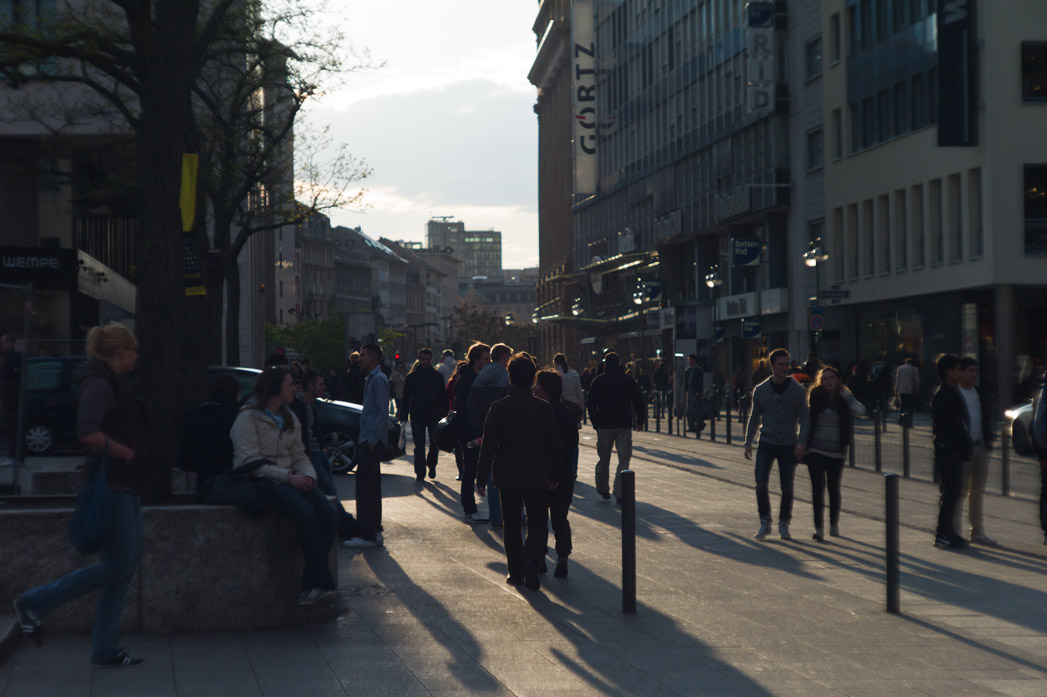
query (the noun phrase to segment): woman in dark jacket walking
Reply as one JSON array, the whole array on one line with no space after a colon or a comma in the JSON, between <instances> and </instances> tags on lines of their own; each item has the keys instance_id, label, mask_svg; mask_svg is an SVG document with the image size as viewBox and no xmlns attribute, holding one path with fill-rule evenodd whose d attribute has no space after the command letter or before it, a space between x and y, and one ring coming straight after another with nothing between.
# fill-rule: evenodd
<instances>
[{"instance_id":1,"label":"woman in dark jacket walking","mask_svg":"<svg viewBox=\"0 0 1047 697\"><path fill-rule=\"evenodd\" d=\"M92 328L86 337L86 349L89 359L78 373L77 414L77 435L88 453L85 472L108 450L108 481L111 492L110 529L102 548L99 563L78 570L48 584L32 589L14 601L14 609L23 634L34 646L41 646L41 622L49 612L86 593L99 590L92 639L91 663L97 667L141 665L144 659L131 656L119 646L119 630L129 584L138 564L142 532L140 498L148 480L147 462L148 425L144 407L137 397L128 376L134 368L137 357L137 340L127 328L118 323Z\"/></svg>"},{"instance_id":2,"label":"woman in dark jacket walking","mask_svg":"<svg viewBox=\"0 0 1047 697\"><path fill-rule=\"evenodd\" d=\"M519 352L508 363L510 384L509 395L493 403L485 421L477 477L477 492L485 496L488 473L493 472L493 480L500 493L504 528L504 544L508 569L507 582L514 585L524 583L529 590L540 589L538 570L545 553L548 533L547 526L548 494L558 483L561 465L561 445L559 431L552 406L530 394L537 370L531 358ZM521 513L525 506L527 515L527 540L521 545Z\"/></svg>"},{"instance_id":3,"label":"woman in dark jacket walking","mask_svg":"<svg viewBox=\"0 0 1047 697\"><path fill-rule=\"evenodd\" d=\"M825 490L828 483L830 511L830 536L839 536L839 519L841 508L841 482L846 452L851 443L853 417L864 415L866 409L842 383L839 372L830 366L821 370L808 395L810 426L805 458L812 485L812 498L815 532L812 538L819 541L824 539L823 515Z\"/></svg>"},{"instance_id":4,"label":"woman in dark jacket walking","mask_svg":"<svg viewBox=\"0 0 1047 697\"><path fill-rule=\"evenodd\" d=\"M476 342L467 351L467 364L459 370L454 380L454 394L453 407L456 413L455 424L458 431L458 446L462 452L462 461L460 498L463 509L463 520L468 523L488 523L488 519L479 517L474 492L479 453L479 449L468 445L479 436L473 428L469 416L470 392L477 375L483 367L490 362L490 347L484 343Z\"/></svg>"},{"instance_id":5,"label":"woman in dark jacket walking","mask_svg":"<svg viewBox=\"0 0 1047 697\"><path fill-rule=\"evenodd\" d=\"M562 397L563 380L557 370L545 369L538 373L532 392L534 396L549 402L553 409L559 431L561 448L561 468L558 486L549 493L550 522L554 533L557 562L554 572L556 578L565 578L568 574L568 558L573 548L568 513L573 496L577 474L579 439L576 419L572 412L565 404ZM544 573L545 565L544 560L540 565L539 571Z\"/></svg>"}]
</instances>

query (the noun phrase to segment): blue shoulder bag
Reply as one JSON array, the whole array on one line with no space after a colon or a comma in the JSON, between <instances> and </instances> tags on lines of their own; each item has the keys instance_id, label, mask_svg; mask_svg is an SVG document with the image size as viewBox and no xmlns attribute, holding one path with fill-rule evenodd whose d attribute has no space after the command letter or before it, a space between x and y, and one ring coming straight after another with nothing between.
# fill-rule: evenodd
<instances>
[{"instance_id":1,"label":"blue shoulder bag","mask_svg":"<svg viewBox=\"0 0 1047 697\"><path fill-rule=\"evenodd\" d=\"M69 526L70 539L75 549L83 555L91 554L100 550L109 532L110 525L111 497L107 477L109 454L109 444L107 439L101 456L93 465L84 486L78 494L76 505Z\"/></svg>"}]
</instances>

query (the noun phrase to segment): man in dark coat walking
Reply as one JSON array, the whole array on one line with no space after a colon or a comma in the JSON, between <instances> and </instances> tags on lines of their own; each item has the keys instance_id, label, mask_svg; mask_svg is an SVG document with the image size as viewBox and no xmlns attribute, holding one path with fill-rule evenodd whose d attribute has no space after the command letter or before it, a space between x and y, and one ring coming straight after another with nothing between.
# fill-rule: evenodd
<instances>
[{"instance_id":1,"label":"man in dark coat walking","mask_svg":"<svg viewBox=\"0 0 1047 697\"><path fill-rule=\"evenodd\" d=\"M963 470L964 461L970 460L973 452L968 413L965 402L958 388L962 373L961 360L957 355L945 354L938 360L937 368L941 383L931 402L934 452L934 466L940 481L940 499L938 520L934 545L941 548L962 548L967 546L967 541L954 530L954 515L962 494Z\"/></svg>"},{"instance_id":2,"label":"man in dark coat walking","mask_svg":"<svg viewBox=\"0 0 1047 697\"><path fill-rule=\"evenodd\" d=\"M447 400L443 378L432 366L432 349L423 347L418 353L417 363L405 379L402 399L399 409L398 419L402 425L409 417L414 441L414 467L417 481L424 481L427 467L429 478L435 478L439 449L433 436L437 423L447 412ZM426 456L426 435L427 431L429 435L429 452Z\"/></svg>"},{"instance_id":3,"label":"man in dark coat walking","mask_svg":"<svg viewBox=\"0 0 1047 697\"><path fill-rule=\"evenodd\" d=\"M560 474L562 445L554 412L549 403L532 395L531 389L537 370L530 356L518 353L509 361L508 370L511 385L508 396L493 403L485 421L477 478L477 492L485 495L487 476L490 472L499 491L504 522L504 542L508 571L507 583L517 585L522 582L531 590L540 589L538 570L545 555L548 535L547 522L549 491L557 486ZM526 540L521 544L521 514L526 508L527 532Z\"/></svg>"},{"instance_id":4,"label":"man in dark coat walking","mask_svg":"<svg viewBox=\"0 0 1047 697\"><path fill-rule=\"evenodd\" d=\"M597 492L606 500L613 494L621 504L620 483L620 472L628 468L631 457L633 417L635 411L635 430L642 430L646 421L645 405L636 382L621 369L620 359L617 353L609 352L604 359L605 371L592 382L587 403L589 418L597 433L597 444L598 462L596 466L595 481ZM612 488L608 486L610 457L612 448L617 449L618 465Z\"/></svg>"}]
</instances>

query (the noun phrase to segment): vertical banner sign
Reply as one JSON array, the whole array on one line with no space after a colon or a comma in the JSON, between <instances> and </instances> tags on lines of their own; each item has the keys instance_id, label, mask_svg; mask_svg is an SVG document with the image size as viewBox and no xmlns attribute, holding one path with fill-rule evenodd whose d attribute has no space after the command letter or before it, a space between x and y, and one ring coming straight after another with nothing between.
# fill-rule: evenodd
<instances>
[{"instance_id":1,"label":"vertical banner sign","mask_svg":"<svg viewBox=\"0 0 1047 697\"><path fill-rule=\"evenodd\" d=\"M748 72L747 91L747 112L759 115L767 115L773 113L775 106L775 79L774 46L775 6L774 1L754 0L746 5L747 35L747 68Z\"/></svg>"},{"instance_id":2,"label":"vertical banner sign","mask_svg":"<svg viewBox=\"0 0 1047 697\"><path fill-rule=\"evenodd\" d=\"M179 200L183 234L183 261L185 292L187 296L202 296L207 294L203 284L200 261L191 233L195 222L198 172L199 163L197 154L183 154L182 161L180 196Z\"/></svg>"},{"instance_id":3,"label":"vertical banner sign","mask_svg":"<svg viewBox=\"0 0 1047 697\"><path fill-rule=\"evenodd\" d=\"M597 181L597 118L595 93L596 79L594 32L594 9L592 0L573 0L571 21L572 37L572 102L574 118L573 143L575 177L574 194L595 194Z\"/></svg>"},{"instance_id":4,"label":"vertical banner sign","mask_svg":"<svg viewBox=\"0 0 1047 697\"><path fill-rule=\"evenodd\" d=\"M977 37L974 0L940 0L937 7L938 138L938 145L943 147L956 146L973 146L977 144Z\"/></svg>"}]
</instances>

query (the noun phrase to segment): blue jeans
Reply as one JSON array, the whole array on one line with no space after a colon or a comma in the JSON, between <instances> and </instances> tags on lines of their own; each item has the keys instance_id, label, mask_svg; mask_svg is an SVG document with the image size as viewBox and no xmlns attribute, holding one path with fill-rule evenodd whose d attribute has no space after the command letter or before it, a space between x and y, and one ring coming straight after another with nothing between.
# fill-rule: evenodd
<instances>
[{"instance_id":1,"label":"blue jeans","mask_svg":"<svg viewBox=\"0 0 1047 697\"><path fill-rule=\"evenodd\" d=\"M142 529L140 500L135 494L113 490L111 494L111 527L97 564L77 570L51 583L32 589L22 596L31 614L41 619L56 608L86 593L99 589L92 640L91 661L96 662L111 658L120 652L118 637L121 619L130 582L137 568L140 554Z\"/></svg>"},{"instance_id":2,"label":"blue jeans","mask_svg":"<svg viewBox=\"0 0 1047 697\"><path fill-rule=\"evenodd\" d=\"M758 446L755 463L755 473L758 510L761 521L770 522L772 518L768 487L771 469L775 459L777 459L782 493L779 518L779 523L788 523L791 519L794 489L793 484L796 462L794 445L777 445L765 444L761 442Z\"/></svg>"},{"instance_id":3,"label":"blue jeans","mask_svg":"<svg viewBox=\"0 0 1047 697\"><path fill-rule=\"evenodd\" d=\"M319 451L309 452L309 458L317 475L316 485L324 494L335 498L334 507L338 513L338 532L341 537L346 538L357 536L357 526L356 519L344 509L333 480L333 472L326 456Z\"/></svg>"},{"instance_id":4,"label":"blue jeans","mask_svg":"<svg viewBox=\"0 0 1047 697\"><path fill-rule=\"evenodd\" d=\"M305 493L299 492L289 484L263 480L267 483L272 509L288 516L295 522L304 559L304 566L301 584L302 592L317 588L324 590L334 590L335 586L328 564L328 556L334 543L338 521L338 514L318 486Z\"/></svg>"}]
</instances>

